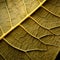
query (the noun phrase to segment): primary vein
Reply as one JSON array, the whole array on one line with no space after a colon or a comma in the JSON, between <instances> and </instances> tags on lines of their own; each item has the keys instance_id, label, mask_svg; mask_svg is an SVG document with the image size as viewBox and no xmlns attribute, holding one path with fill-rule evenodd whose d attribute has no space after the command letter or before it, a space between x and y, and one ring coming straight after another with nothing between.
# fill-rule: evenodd
<instances>
[{"instance_id":1,"label":"primary vein","mask_svg":"<svg viewBox=\"0 0 60 60\"><path fill-rule=\"evenodd\" d=\"M42 6L42 5L46 0L43 1L43 2L39 4L39 6L35 8L35 9L24 18L17 24L13 27L0 37L0 41L2 39L13 30L17 27L24 21L33 13L41 6Z\"/></svg>"}]
</instances>

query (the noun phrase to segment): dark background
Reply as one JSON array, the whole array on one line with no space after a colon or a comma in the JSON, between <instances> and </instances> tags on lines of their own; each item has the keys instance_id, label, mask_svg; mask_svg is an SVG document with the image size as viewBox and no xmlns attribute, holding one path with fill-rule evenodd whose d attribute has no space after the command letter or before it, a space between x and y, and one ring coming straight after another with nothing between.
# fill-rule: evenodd
<instances>
[{"instance_id":1,"label":"dark background","mask_svg":"<svg viewBox=\"0 0 60 60\"><path fill-rule=\"evenodd\" d=\"M60 60L60 52L59 52L55 60Z\"/></svg>"}]
</instances>

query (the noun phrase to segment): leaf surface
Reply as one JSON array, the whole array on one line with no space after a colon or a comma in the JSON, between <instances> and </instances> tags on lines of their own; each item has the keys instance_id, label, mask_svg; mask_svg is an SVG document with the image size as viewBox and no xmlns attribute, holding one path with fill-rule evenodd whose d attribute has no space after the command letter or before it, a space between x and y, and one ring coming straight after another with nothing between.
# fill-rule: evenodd
<instances>
[{"instance_id":1,"label":"leaf surface","mask_svg":"<svg viewBox=\"0 0 60 60\"><path fill-rule=\"evenodd\" d=\"M20 60L55 60L55 59L58 54L60 50L60 14L59 16L60 12L59 7L60 3L59 5L59 0L49 0L51 1L47 0L48 1L44 0L0 0L0 60L17 60L15 59Z\"/></svg>"},{"instance_id":2,"label":"leaf surface","mask_svg":"<svg viewBox=\"0 0 60 60\"><path fill-rule=\"evenodd\" d=\"M1 35L2 37L0 39L2 39L6 35L15 28L22 22L27 18L34 12L45 2L45 0L41 1L39 4L38 0L18 0L16 1L16 0L13 0L11 1L11 0L2 0L0 1L0 25L3 31L3 35ZM30 7L32 8L29 10ZM25 12L28 11L28 13ZM27 9L26 9L27 6ZM32 4L33 3L33 4ZM32 7L31 6L32 6Z\"/></svg>"},{"instance_id":3,"label":"leaf surface","mask_svg":"<svg viewBox=\"0 0 60 60\"><path fill-rule=\"evenodd\" d=\"M15 59L20 60L30 60L27 55L23 52L16 49L15 49L9 45L4 41L2 40L0 44L0 53L5 59L6 60L17 60Z\"/></svg>"},{"instance_id":4,"label":"leaf surface","mask_svg":"<svg viewBox=\"0 0 60 60\"><path fill-rule=\"evenodd\" d=\"M55 60L55 58L58 53L59 49L57 47L51 46L47 46L48 50L46 51L34 51L24 52L16 49L7 44L5 41L1 40L0 47L0 54L7 60L17 60L15 59L20 60L45 60L43 59L48 60L48 59L51 60ZM3 51L3 52L2 53L2 51Z\"/></svg>"},{"instance_id":5,"label":"leaf surface","mask_svg":"<svg viewBox=\"0 0 60 60\"><path fill-rule=\"evenodd\" d=\"M37 50L47 50L46 45L39 40L35 38L30 35L25 31L24 30L23 28L19 27L18 27L13 31L12 31L9 35L5 37L5 41L6 41L16 48L18 48L18 49L23 51L26 52L24 51Z\"/></svg>"},{"instance_id":6,"label":"leaf surface","mask_svg":"<svg viewBox=\"0 0 60 60\"><path fill-rule=\"evenodd\" d=\"M60 17L60 0L47 0L47 2L43 5L43 9L44 8L54 15L58 17Z\"/></svg>"},{"instance_id":7,"label":"leaf surface","mask_svg":"<svg viewBox=\"0 0 60 60\"><path fill-rule=\"evenodd\" d=\"M40 38L48 35L52 35L52 33L48 30L36 23L34 19L33 18L30 18L26 19L23 23L22 22L20 26L27 31L28 31L28 33L32 34L34 36L39 39ZM32 23L31 24L31 22L32 22ZM41 31L42 31L42 32L41 33Z\"/></svg>"},{"instance_id":8,"label":"leaf surface","mask_svg":"<svg viewBox=\"0 0 60 60\"><path fill-rule=\"evenodd\" d=\"M40 8L33 14L32 15L32 16L36 21L37 22L42 26L47 29L50 29L60 26L60 18L55 16L54 15L50 13L46 10L44 8Z\"/></svg>"}]
</instances>

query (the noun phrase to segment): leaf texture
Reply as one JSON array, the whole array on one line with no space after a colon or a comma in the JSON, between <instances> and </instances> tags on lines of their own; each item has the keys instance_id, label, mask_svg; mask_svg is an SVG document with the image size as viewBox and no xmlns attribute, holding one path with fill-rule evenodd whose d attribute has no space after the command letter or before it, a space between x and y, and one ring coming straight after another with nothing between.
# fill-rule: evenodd
<instances>
[{"instance_id":1,"label":"leaf texture","mask_svg":"<svg viewBox=\"0 0 60 60\"><path fill-rule=\"evenodd\" d=\"M24 27L26 31L27 29L28 33L30 32L33 36L34 36L39 39L39 38L43 37L47 35L52 35L52 33L46 29L35 22L34 19L29 18L23 22L20 26L24 29ZM32 23L31 24L31 22L32 22ZM41 33L41 31L42 31L42 32Z\"/></svg>"},{"instance_id":2,"label":"leaf texture","mask_svg":"<svg viewBox=\"0 0 60 60\"><path fill-rule=\"evenodd\" d=\"M20 50L26 51L35 50L46 50L47 49L46 46L47 45L45 45L41 42L33 37L27 33L20 27L19 27L14 30L16 31L11 31L13 32L6 37L5 38L6 41L10 43L10 44L14 46ZM43 47L44 47L44 48L43 49Z\"/></svg>"},{"instance_id":3,"label":"leaf texture","mask_svg":"<svg viewBox=\"0 0 60 60\"><path fill-rule=\"evenodd\" d=\"M30 15L35 11L46 1L44 0L40 3L37 0L18 0L16 1L16 0L13 0L11 1L11 0L2 0L0 1L0 25L3 31L3 33L4 33L3 36L7 35L11 31L16 27L22 22ZM28 11L28 14L25 12ZM29 10L30 7L32 8ZM27 6L27 9L26 9ZM33 3L33 4L32 4ZM32 6L32 7L31 6Z\"/></svg>"},{"instance_id":4,"label":"leaf texture","mask_svg":"<svg viewBox=\"0 0 60 60\"><path fill-rule=\"evenodd\" d=\"M0 54L0 60L4 60L4 59Z\"/></svg>"},{"instance_id":5,"label":"leaf texture","mask_svg":"<svg viewBox=\"0 0 60 60\"><path fill-rule=\"evenodd\" d=\"M54 15L60 17L60 0L46 0L48 1L44 4L43 5L44 8Z\"/></svg>"},{"instance_id":6,"label":"leaf texture","mask_svg":"<svg viewBox=\"0 0 60 60\"><path fill-rule=\"evenodd\" d=\"M15 59L20 60L29 60L28 56L23 52L15 49L9 45L4 41L2 40L0 44L0 53L5 59L6 60L17 60ZM2 51L3 51L3 52L2 53Z\"/></svg>"},{"instance_id":7,"label":"leaf texture","mask_svg":"<svg viewBox=\"0 0 60 60\"><path fill-rule=\"evenodd\" d=\"M55 16L47 11L43 8L40 8L36 11L38 12L35 12L32 16L36 21L37 22L42 26L47 29L50 29L60 26L60 18ZM39 12L40 12L40 13L39 14Z\"/></svg>"},{"instance_id":8,"label":"leaf texture","mask_svg":"<svg viewBox=\"0 0 60 60\"><path fill-rule=\"evenodd\" d=\"M20 60L41 60L39 59L44 60L44 59L48 60L46 59L53 60L55 59L54 56L55 58L58 53L59 49L57 47L51 46L47 46L48 50L46 51L31 51L25 52L15 49L6 43L5 41L1 40L0 47L0 54L7 60L17 60L15 59ZM52 52L50 51L55 50ZM2 53L2 51L3 51L3 52Z\"/></svg>"},{"instance_id":9,"label":"leaf texture","mask_svg":"<svg viewBox=\"0 0 60 60\"><path fill-rule=\"evenodd\" d=\"M60 50L60 5L59 7L60 3L60 0L0 0L0 60L55 60L55 59L58 54Z\"/></svg>"}]
</instances>

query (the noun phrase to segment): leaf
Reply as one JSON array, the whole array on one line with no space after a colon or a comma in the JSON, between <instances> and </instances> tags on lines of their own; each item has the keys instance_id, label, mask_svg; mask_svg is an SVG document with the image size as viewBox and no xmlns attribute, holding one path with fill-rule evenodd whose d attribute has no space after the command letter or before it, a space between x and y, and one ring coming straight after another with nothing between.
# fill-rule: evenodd
<instances>
[{"instance_id":1,"label":"leaf","mask_svg":"<svg viewBox=\"0 0 60 60\"><path fill-rule=\"evenodd\" d=\"M57 0L53 1L54 0L48 1L50 0L45 1L47 0L0 0L0 60L17 60L15 59L20 60L55 60L55 59L58 54L60 50L60 18L59 13L60 11L56 10L55 11L55 7L56 9L58 8L59 10L59 7L56 6L59 6L59 2L58 4L59 0L57 3Z\"/></svg>"},{"instance_id":2,"label":"leaf","mask_svg":"<svg viewBox=\"0 0 60 60\"><path fill-rule=\"evenodd\" d=\"M60 0L47 0L47 2L42 6L51 13L55 15L56 16L60 17Z\"/></svg>"},{"instance_id":3,"label":"leaf","mask_svg":"<svg viewBox=\"0 0 60 60\"><path fill-rule=\"evenodd\" d=\"M3 34L0 28L0 36Z\"/></svg>"},{"instance_id":4,"label":"leaf","mask_svg":"<svg viewBox=\"0 0 60 60\"><path fill-rule=\"evenodd\" d=\"M0 60L4 60L4 59L0 54Z\"/></svg>"},{"instance_id":5,"label":"leaf","mask_svg":"<svg viewBox=\"0 0 60 60\"><path fill-rule=\"evenodd\" d=\"M58 27L54 27L56 28L51 29L51 33L52 32L56 35L60 35L60 26Z\"/></svg>"},{"instance_id":6,"label":"leaf","mask_svg":"<svg viewBox=\"0 0 60 60\"><path fill-rule=\"evenodd\" d=\"M60 47L60 36L50 35L48 36L43 37L45 38L41 38L42 41L46 44L58 46ZM60 48L59 47L59 49L60 49Z\"/></svg>"},{"instance_id":7,"label":"leaf","mask_svg":"<svg viewBox=\"0 0 60 60\"><path fill-rule=\"evenodd\" d=\"M34 50L47 50L46 45L44 44L39 40L35 38L30 35L25 31L22 29L24 28L18 27L13 31L7 36L6 36L4 40L9 43L10 43L10 45L14 46L16 48L25 52L27 51Z\"/></svg>"},{"instance_id":8,"label":"leaf","mask_svg":"<svg viewBox=\"0 0 60 60\"><path fill-rule=\"evenodd\" d=\"M60 50L56 47L52 46L47 46L48 50L46 51L33 51L25 52L15 49L6 43L5 41L1 40L0 47L0 54L7 60L17 60L15 59L20 60L41 60L39 59L44 60L45 58L45 60L49 59L50 60L55 60L56 55L58 54L58 50ZM3 52L2 53L2 51L3 51Z\"/></svg>"},{"instance_id":9,"label":"leaf","mask_svg":"<svg viewBox=\"0 0 60 60\"><path fill-rule=\"evenodd\" d=\"M44 8L40 8L33 14L32 15L32 16L36 21L37 22L42 26L47 29L50 29L60 26L60 18L55 16L54 15L50 13L46 10Z\"/></svg>"},{"instance_id":10,"label":"leaf","mask_svg":"<svg viewBox=\"0 0 60 60\"><path fill-rule=\"evenodd\" d=\"M1 39L11 31L15 28L22 22L27 18L35 11L45 2L45 0L42 1L39 3L37 0L18 0L18 1L14 0L11 1L11 0L2 0L0 1L0 25L3 31L3 34L2 37L0 39ZM26 13L26 10L28 11L28 14ZM30 7L32 8L29 10ZM27 9L26 9L27 6ZM33 4L32 4L33 3ZM32 6L32 7L31 6Z\"/></svg>"},{"instance_id":11,"label":"leaf","mask_svg":"<svg viewBox=\"0 0 60 60\"><path fill-rule=\"evenodd\" d=\"M58 53L58 49L57 48L52 46L48 46L48 50L49 51L45 52L40 51L42 52L37 51L33 51L32 53L32 51L28 53L28 54L32 60L49 60L47 59L51 60L55 60L55 58ZM36 59L36 57L37 57L37 58Z\"/></svg>"},{"instance_id":12,"label":"leaf","mask_svg":"<svg viewBox=\"0 0 60 60\"><path fill-rule=\"evenodd\" d=\"M9 45L4 41L2 40L0 44L0 53L5 59L6 60L17 60L15 59L20 60L29 60L28 56L23 52L16 49L15 49Z\"/></svg>"},{"instance_id":13,"label":"leaf","mask_svg":"<svg viewBox=\"0 0 60 60\"><path fill-rule=\"evenodd\" d=\"M27 19L22 23L21 24L20 26L24 29L30 34L38 39L42 38L43 37L48 35L52 35L52 33L48 30L36 23L35 20L31 17ZM32 22L32 23L31 24L31 22ZM42 32L41 33L41 31L42 31Z\"/></svg>"}]
</instances>

